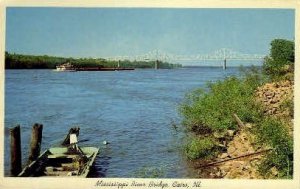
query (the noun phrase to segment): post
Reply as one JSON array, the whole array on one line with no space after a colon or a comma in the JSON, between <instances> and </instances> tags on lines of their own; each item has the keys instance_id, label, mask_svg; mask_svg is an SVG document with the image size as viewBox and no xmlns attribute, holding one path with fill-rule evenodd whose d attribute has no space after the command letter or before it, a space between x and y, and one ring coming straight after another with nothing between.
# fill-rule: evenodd
<instances>
[{"instance_id":1,"label":"post","mask_svg":"<svg viewBox=\"0 0 300 189\"><path fill-rule=\"evenodd\" d=\"M32 132L30 148L29 163L30 163L35 160L36 160L40 153L41 147L42 135L43 125L41 124L35 123L32 128Z\"/></svg>"},{"instance_id":2,"label":"post","mask_svg":"<svg viewBox=\"0 0 300 189\"><path fill-rule=\"evenodd\" d=\"M120 60L118 60L118 68L120 68Z\"/></svg>"},{"instance_id":3,"label":"post","mask_svg":"<svg viewBox=\"0 0 300 189\"><path fill-rule=\"evenodd\" d=\"M224 71L227 67L226 66L226 58L224 60L223 67Z\"/></svg>"},{"instance_id":4,"label":"post","mask_svg":"<svg viewBox=\"0 0 300 189\"><path fill-rule=\"evenodd\" d=\"M20 173L22 169L21 154L21 140L20 129L20 125L17 125L17 126L11 129L10 130L10 134L11 142L10 140L11 156L11 174L12 176L16 176Z\"/></svg>"}]
</instances>

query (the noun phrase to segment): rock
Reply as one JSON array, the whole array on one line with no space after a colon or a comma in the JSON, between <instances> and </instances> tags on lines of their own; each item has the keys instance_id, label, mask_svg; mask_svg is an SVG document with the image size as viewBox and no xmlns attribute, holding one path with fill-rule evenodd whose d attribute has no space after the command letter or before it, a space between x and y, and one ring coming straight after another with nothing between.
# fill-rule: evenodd
<instances>
[{"instance_id":1,"label":"rock","mask_svg":"<svg viewBox=\"0 0 300 189\"><path fill-rule=\"evenodd\" d=\"M237 170L232 170L228 175L227 173L226 178L232 178L230 179L239 178L241 177L242 174L243 176L243 171Z\"/></svg>"},{"instance_id":2,"label":"rock","mask_svg":"<svg viewBox=\"0 0 300 189\"><path fill-rule=\"evenodd\" d=\"M225 138L225 134L224 133L220 133L216 132L212 134L214 135L213 136L218 139L220 139Z\"/></svg>"},{"instance_id":3,"label":"rock","mask_svg":"<svg viewBox=\"0 0 300 189\"><path fill-rule=\"evenodd\" d=\"M272 167L270 170L272 174L272 175L277 176L278 175L278 171L276 167Z\"/></svg>"},{"instance_id":4,"label":"rock","mask_svg":"<svg viewBox=\"0 0 300 189\"><path fill-rule=\"evenodd\" d=\"M227 157L228 157L228 153L223 153L219 156L222 160L223 159Z\"/></svg>"},{"instance_id":5,"label":"rock","mask_svg":"<svg viewBox=\"0 0 300 189\"><path fill-rule=\"evenodd\" d=\"M222 143L223 144L219 143L218 146L222 148L226 148L226 146Z\"/></svg>"},{"instance_id":6,"label":"rock","mask_svg":"<svg viewBox=\"0 0 300 189\"><path fill-rule=\"evenodd\" d=\"M225 170L221 170L221 173L222 177L226 176L227 172Z\"/></svg>"},{"instance_id":7,"label":"rock","mask_svg":"<svg viewBox=\"0 0 300 189\"><path fill-rule=\"evenodd\" d=\"M232 166L234 169L238 169L242 167L242 162L238 161L234 161L232 164Z\"/></svg>"},{"instance_id":8,"label":"rock","mask_svg":"<svg viewBox=\"0 0 300 189\"><path fill-rule=\"evenodd\" d=\"M271 114L275 114L277 111L277 109L273 107L271 110Z\"/></svg>"},{"instance_id":9,"label":"rock","mask_svg":"<svg viewBox=\"0 0 300 189\"><path fill-rule=\"evenodd\" d=\"M227 130L227 135L231 137L233 137L235 133L235 131L233 130Z\"/></svg>"},{"instance_id":10,"label":"rock","mask_svg":"<svg viewBox=\"0 0 300 189\"><path fill-rule=\"evenodd\" d=\"M243 179L249 179L250 178L250 174L246 172L247 173L244 173L238 178Z\"/></svg>"},{"instance_id":11,"label":"rock","mask_svg":"<svg viewBox=\"0 0 300 189\"><path fill-rule=\"evenodd\" d=\"M271 98L275 96L275 93L272 91L267 91L266 93L265 91L265 96L269 98Z\"/></svg>"},{"instance_id":12,"label":"rock","mask_svg":"<svg viewBox=\"0 0 300 189\"><path fill-rule=\"evenodd\" d=\"M238 155L248 154L249 153L249 149L247 148L242 148L239 150L240 154Z\"/></svg>"},{"instance_id":13,"label":"rock","mask_svg":"<svg viewBox=\"0 0 300 189\"><path fill-rule=\"evenodd\" d=\"M258 166L259 165L259 161L260 160L254 159L250 161L250 165L253 166Z\"/></svg>"},{"instance_id":14,"label":"rock","mask_svg":"<svg viewBox=\"0 0 300 189\"><path fill-rule=\"evenodd\" d=\"M253 126L249 123L247 123L246 122L245 127L251 129L252 127Z\"/></svg>"},{"instance_id":15,"label":"rock","mask_svg":"<svg viewBox=\"0 0 300 189\"><path fill-rule=\"evenodd\" d=\"M222 174L221 171L218 171L216 174L217 177L221 177Z\"/></svg>"},{"instance_id":16,"label":"rock","mask_svg":"<svg viewBox=\"0 0 300 189\"><path fill-rule=\"evenodd\" d=\"M235 144L235 148L239 150L237 151L241 151L244 147L244 144L242 142L238 142L236 143Z\"/></svg>"},{"instance_id":17,"label":"rock","mask_svg":"<svg viewBox=\"0 0 300 189\"><path fill-rule=\"evenodd\" d=\"M222 169L227 175L227 171L228 172L232 169L232 165L230 164L226 165L228 166L223 166Z\"/></svg>"},{"instance_id":18,"label":"rock","mask_svg":"<svg viewBox=\"0 0 300 189\"><path fill-rule=\"evenodd\" d=\"M249 170L250 168L250 166L248 165L245 166L241 169L243 170L246 171L244 170Z\"/></svg>"},{"instance_id":19,"label":"rock","mask_svg":"<svg viewBox=\"0 0 300 189\"><path fill-rule=\"evenodd\" d=\"M237 149L233 146L229 146L227 150L227 153L230 154L228 155L232 157L233 154L236 150Z\"/></svg>"}]
</instances>

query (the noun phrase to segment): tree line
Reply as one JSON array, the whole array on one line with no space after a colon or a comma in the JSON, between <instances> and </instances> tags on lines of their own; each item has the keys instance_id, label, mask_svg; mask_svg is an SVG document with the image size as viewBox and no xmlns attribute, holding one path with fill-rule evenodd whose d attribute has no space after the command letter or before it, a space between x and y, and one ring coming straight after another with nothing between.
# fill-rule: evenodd
<instances>
[{"instance_id":1,"label":"tree line","mask_svg":"<svg viewBox=\"0 0 300 189\"><path fill-rule=\"evenodd\" d=\"M74 58L70 57L70 58L51 56L45 55L27 55L5 52L5 69L55 69L57 65L60 65L69 62L75 67L79 68L88 67L100 67L107 68L118 67L118 66L126 68L155 68L155 61L141 61L119 60L121 61L108 60L101 58ZM174 64L166 62L159 61L158 63L160 69L169 69L181 67L183 66L180 64Z\"/></svg>"}]
</instances>

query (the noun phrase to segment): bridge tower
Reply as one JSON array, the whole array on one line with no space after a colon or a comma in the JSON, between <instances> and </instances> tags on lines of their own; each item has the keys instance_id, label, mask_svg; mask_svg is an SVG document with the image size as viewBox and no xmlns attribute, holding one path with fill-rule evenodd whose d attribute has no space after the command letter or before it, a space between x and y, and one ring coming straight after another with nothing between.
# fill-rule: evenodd
<instances>
[{"instance_id":1,"label":"bridge tower","mask_svg":"<svg viewBox=\"0 0 300 189\"><path fill-rule=\"evenodd\" d=\"M224 62L223 63L223 70L227 69L226 68L226 56L227 58L226 53L227 55L226 50L224 47L223 49L221 49L223 57Z\"/></svg>"},{"instance_id":2,"label":"bridge tower","mask_svg":"<svg viewBox=\"0 0 300 189\"><path fill-rule=\"evenodd\" d=\"M155 69L159 69L159 61L157 59L155 62Z\"/></svg>"},{"instance_id":3,"label":"bridge tower","mask_svg":"<svg viewBox=\"0 0 300 189\"><path fill-rule=\"evenodd\" d=\"M223 64L223 69L224 71L227 67L226 63L226 59L225 57Z\"/></svg>"}]
</instances>

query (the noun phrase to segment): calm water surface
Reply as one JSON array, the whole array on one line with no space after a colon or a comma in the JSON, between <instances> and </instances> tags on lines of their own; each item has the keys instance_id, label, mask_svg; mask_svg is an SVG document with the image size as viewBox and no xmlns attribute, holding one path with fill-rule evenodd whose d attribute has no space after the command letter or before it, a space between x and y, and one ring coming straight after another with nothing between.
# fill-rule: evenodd
<instances>
[{"instance_id":1,"label":"calm water surface","mask_svg":"<svg viewBox=\"0 0 300 189\"><path fill-rule=\"evenodd\" d=\"M50 70L6 70L5 76L5 174L9 175L10 154L9 143L9 129L17 124L21 124L22 150L22 157L24 164L27 159L32 125L37 122L44 124L42 146L43 150L60 142L72 126L79 126L81 130L79 140L89 139L81 145L100 146L100 153L97 158L94 169L90 176L95 177L147 177L154 173L163 178L191 178L196 176L193 169L189 167L181 149L183 142L183 133L176 132L172 125L180 125L181 119L177 110L178 106L183 100L185 93L199 87L204 87L207 81L214 81L238 73L238 68L229 68L225 71L220 68L204 68L188 68L165 70L145 70L102 72L57 72ZM111 142L106 146L102 145L104 140Z\"/></svg>"}]
</instances>

